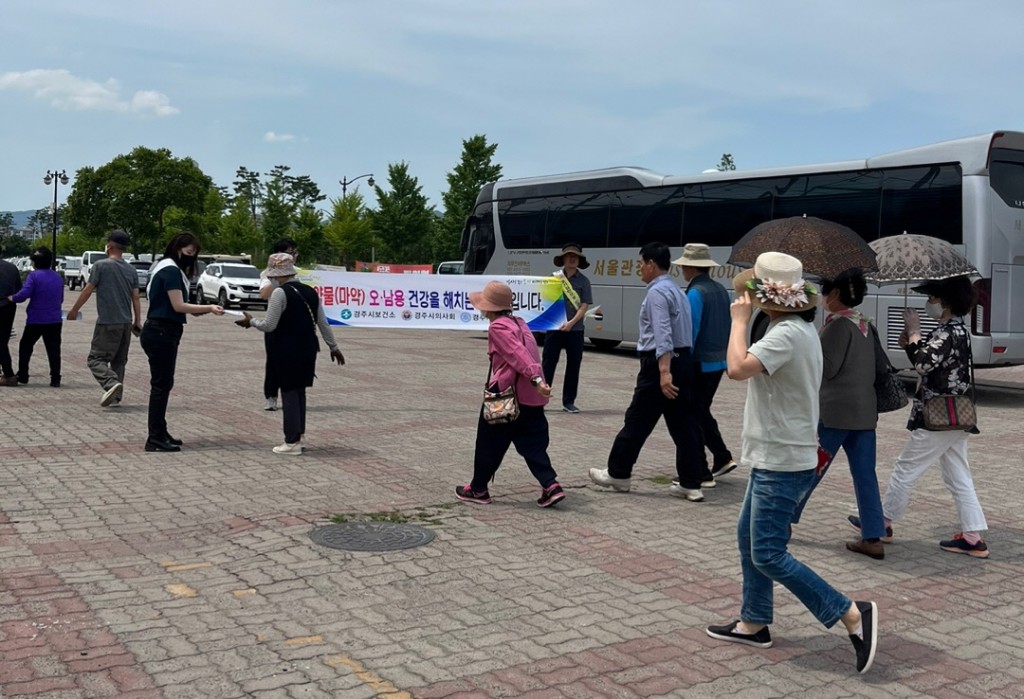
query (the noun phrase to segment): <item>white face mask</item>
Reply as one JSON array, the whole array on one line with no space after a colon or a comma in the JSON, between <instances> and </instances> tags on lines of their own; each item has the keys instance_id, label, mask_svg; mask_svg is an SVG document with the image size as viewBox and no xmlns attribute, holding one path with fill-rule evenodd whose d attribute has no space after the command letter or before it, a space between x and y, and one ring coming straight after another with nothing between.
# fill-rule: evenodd
<instances>
[{"instance_id":1,"label":"white face mask","mask_svg":"<svg viewBox=\"0 0 1024 699\"><path fill-rule=\"evenodd\" d=\"M925 308L926 314L935 321L941 320L944 310L941 303L937 303L927 302Z\"/></svg>"}]
</instances>

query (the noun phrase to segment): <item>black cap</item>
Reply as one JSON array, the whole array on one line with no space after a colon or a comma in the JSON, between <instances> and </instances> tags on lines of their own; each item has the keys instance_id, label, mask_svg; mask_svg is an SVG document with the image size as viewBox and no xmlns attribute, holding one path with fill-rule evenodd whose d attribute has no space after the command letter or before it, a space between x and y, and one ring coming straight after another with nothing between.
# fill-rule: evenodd
<instances>
[{"instance_id":1,"label":"black cap","mask_svg":"<svg viewBox=\"0 0 1024 699\"><path fill-rule=\"evenodd\" d=\"M115 230L108 236L107 241L115 244L124 249L130 248L131 242L129 237L123 230Z\"/></svg>"}]
</instances>

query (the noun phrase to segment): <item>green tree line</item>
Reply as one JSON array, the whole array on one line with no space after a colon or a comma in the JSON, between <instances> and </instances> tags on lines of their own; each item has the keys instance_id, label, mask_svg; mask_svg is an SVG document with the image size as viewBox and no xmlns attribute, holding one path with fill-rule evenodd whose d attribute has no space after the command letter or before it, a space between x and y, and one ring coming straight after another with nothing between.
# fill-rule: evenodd
<instances>
[{"instance_id":1,"label":"green tree line","mask_svg":"<svg viewBox=\"0 0 1024 699\"><path fill-rule=\"evenodd\" d=\"M377 206L372 208L357 187L340 198L328 198L308 175L295 175L287 165L278 165L263 173L240 166L230 187L216 185L191 157L175 157L169 149L138 147L101 166L78 169L66 202L59 210L58 252L66 256L101 247L111 229L122 229L132 237L134 254L159 253L175 233L188 229L199 236L205 252L251 255L256 263L265 258L275 241L287 237L297 240L305 264L319 263L351 266L356 260L425 264L460 258L459 241L462 227L483 184L501 178L501 166L493 161L498 144L489 144L483 134L464 140L460 159L446 177L448 188L442 195L443 210L432 207L406 162L388 164L386 183L373 185ZM50 209L41 209L28 224L42 231L50 230ZM0 237L9 226L9 220L0 218ZM17 236L9 237L7 248Z\"/></svg>"}]
</instances>

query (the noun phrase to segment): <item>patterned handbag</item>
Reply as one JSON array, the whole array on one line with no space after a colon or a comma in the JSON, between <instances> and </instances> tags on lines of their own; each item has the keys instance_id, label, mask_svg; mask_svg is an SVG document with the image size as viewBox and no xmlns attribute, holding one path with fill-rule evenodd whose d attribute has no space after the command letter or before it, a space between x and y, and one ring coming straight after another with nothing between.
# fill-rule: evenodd
<instances>
[{"instance_id":1,"label":"patterned handbag","mask_svg":"<svg viewBox=\"0 0 1024 699\"><path fill-rule=\"evenodd\" d=\"M932 431L951 431L955 430L966 431L975 430L977 423L977 418L975 402L975 388L973 368L973 359L969 340L967 340L966 349L970 371L970 395L937 395L923 401L922 415L924 423L924 429Z\"/></svg>"},{"instance_id":2,"label":"patterned handbag","mask_svg":"<svg viewBox=\"0 0 1024 699\"><path fill-rule=\"evenodd\" d=\"M977 418L975 405L973 399L967 395L938 395L923 402L923 411L924 429L934 431L970 430L976 427Z\"/></svg>"},{"instance_id":3,"label":"patterned handbag","mask_svg":"<svg viewBox=\"0 0 1024 699\"><path fill-rule=\"evenodd\" d=\"M871 331L874 339L875 349L875 376L874 387L876 395L876 408L878 413L882 413L894 411L904 407L909 403L909 397L902 382L899 378L896 370L891 364L882 346L876 328L871 324Z\"/></svg>"},{"instance_id":4,"label":"patterned handbag","mask_svg":"<svg viewBox=\"0 0 1024 699\"><path fill-rule=\"evenodd\" d=\"M519 417L520 411L514 384L503 391L493 392L485 388L483 400L483 419L490 424L501 424L513 422Z\"/></svg>"}]
</instances>

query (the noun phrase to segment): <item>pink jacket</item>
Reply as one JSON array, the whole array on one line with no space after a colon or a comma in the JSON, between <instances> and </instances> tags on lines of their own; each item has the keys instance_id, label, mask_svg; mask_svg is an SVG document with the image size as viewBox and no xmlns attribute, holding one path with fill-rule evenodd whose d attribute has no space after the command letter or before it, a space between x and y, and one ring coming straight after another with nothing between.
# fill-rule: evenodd
<instances>
[{"instance_id":1,"label":"pink jacket","mask_svg":"<svg viewBox=\"0 0 1024 699\"><path fill-rule=\"evenodd\" d=\"M548 398L540 394L532 384L531 379L536 376L543 376L538 349L534 338L525 321L515 317L501 317L491 322L488 332L488 352L492 365L491 385L497 384L499 390L504 390L515 382L517 398L521 404L531 406L542 406L550 402Z\"/></svg>"}]
</instances>

